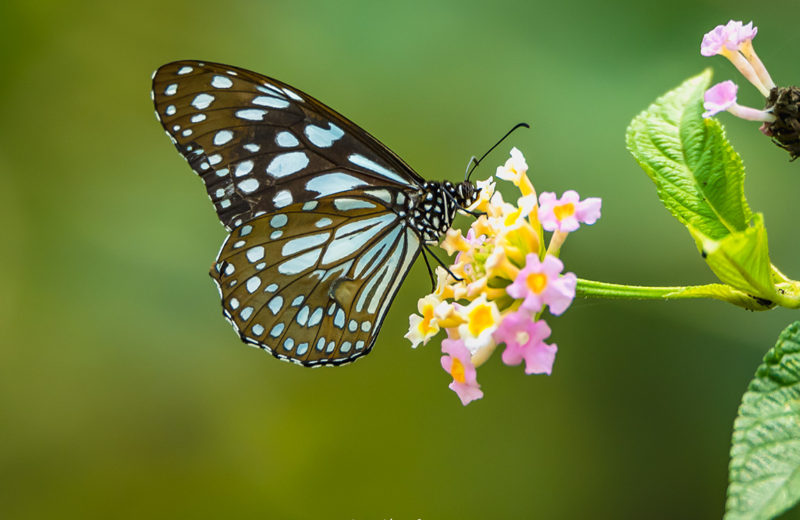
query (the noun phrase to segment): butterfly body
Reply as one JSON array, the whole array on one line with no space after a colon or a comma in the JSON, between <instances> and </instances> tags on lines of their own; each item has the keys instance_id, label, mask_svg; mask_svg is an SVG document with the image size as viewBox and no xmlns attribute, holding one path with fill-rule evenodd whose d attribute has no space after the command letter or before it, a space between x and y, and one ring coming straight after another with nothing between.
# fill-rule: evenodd
<instances>
[{"instance_id":1,"label":"butterfly body","mask_svg":"<svg viewBox=\"0 0 800 520\"><path fill-rule=\"evenodd\" d=\"M232 66L183 60L162 66L153 76L153 96L157 117L180 153L203 180L220 219L229 233L210 272L221 293L223 312L245 342L264 348L279 358L308 366L335 365L349 362L369 352L397 290L424 244L437 243L453 222L457 211L468 207L478 196L473 184L426 181L375 138L319 101L277 80Z\"/></svg>"}]
</instances>

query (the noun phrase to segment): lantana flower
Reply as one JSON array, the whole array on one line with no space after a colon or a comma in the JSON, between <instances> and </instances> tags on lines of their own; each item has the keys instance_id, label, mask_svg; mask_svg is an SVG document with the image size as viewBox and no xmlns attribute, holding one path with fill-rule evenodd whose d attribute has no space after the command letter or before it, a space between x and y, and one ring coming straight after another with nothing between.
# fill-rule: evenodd
<instances>
[{"instance_id":1,"label":"lantana flower","mask_svg":"<svg viewBox=\"0 0 800 520\"><path fill-rule=\"evenodd\" d=\"M763 110L739 105L736 101L737 87L730 80L719 83L707 90L704 96L705 111L702 117L712 117L722 111L727 111L743 119L764 122L759 129L779 146L789 151L793 160L800 155L800 87L776 87L768 71L756 53L753 44L753 40L759 30L751 22L744 24L740 21L731 20L725 25L719 25L705 35L701 43L701 54L705 56L721 55L729 59L748 81L756 87L765 98L765 106Z\"/></svg>"},{"instance_id":2,"label":"lantana flower","mask_svg":"<svg viewBox=\"0 0 800 520\"><path fill-rule=\"evenodd\" d=\"M441 364L444 370L452 376L453 380L448 387L457 394L463 405L467 405L472 401L484 397L477 380L477 372L475 366L472 364L470 352L461 340L446 339L442 341L442 351L444 355L441 359Z\"/></svg>"},{"instance_id":3,"label":"lantana flower","mask_svg":"<svg viewBox=\"0 0 800 520\"><path fill-rule=\"evenodd\" d=\"M404 336L412 342L412 347L415 348L421 343L426 344L440 329L434 311L441 301L435 294L429 294L418 301L418 310L421 315L412 314L409 318L409 332Z\"/></svg>"},{"instance_id":4,"label":"lantana flower","mask_svg":"<svg viewBox=\"0 0 800 520\"><path fill-rule=\"evenodd\" d=\"M752 21L745 25L740 21L730 20L726 26L719 25L704 36L701 45L701 54L705 56L713 56L719 54L725 57L766 97L775 85L763 64L757 56L751 42L757 33L757 27L753 27Z\"/></svg>"},{"instance_id":5,"label":"lantana flower","mask_svg":"<svg viewBox=\"0 0 800 520\"><path fill-rule=\"evenodd\" d=\"M534 320L528 311L521 309L519 311L508 314L494 334L495 341L505 344L505 349L502 355L503 362L508 365L517 365L524 360L526 365L525 374L551 374L552 368L557 350L557 346L545 344L544 340L550 336L551 330L544 320Z\"/></svg>"},{"instance_id":6,"label":"lantana flower","mask_svg":"<svg viewBox=\"0 0 800 520\"><path fill-rule=\"evenodd\" d=\"M573 272L560 275L564 267L561 260L548 254L542 262L534 253L529 253L526 257L526 265L518 274L512 283L506 289L509 295L517 299L523 299L522 308L535 312L540 311L544 305L548 305L551 313L555 315L561 315L574 299L577 279Z\"/></svg>"},{"instance_id":7,"label":"lantana flower","mask_svg":"<svg viewBox=\"0 0 800 520\"><path fill-rule=\"evenodd\" d=\"M474 356L481 349L491 345L493 341L493 334L500 324L500 314L495 302L491 302L487 300L485 295L481 295L466 306L460 306L460 314L466 318L465 322L458 326L458 336L463 340L464 344Z\"/></svg>"},{"instance_id":8,"label":"lantana flower","mask_svg":"<svg viewBox=\"0 0 800 520\"><path fill-rule=\"evenodd\" d=\"M545 231L552 231L573 232L579 228L580 223L593 224L599 219L601 210L601 199L594 197L581 201L578 193L573 190L567 190L559 200L553 192L545 192L539 195L539 219Z\"/></svg>"},{"instance_id":9,"label":"lantana flower","mask_svg":"<svg viewBox=\"0 0 800 520\"><path fill-rule=\"evenodd\" d=\"M476 182L481 189L478 202L468 209L482 212L466 232L449 230L440 246L454 256L452 265L436 268L436 289L418 302L419 315L410 316L407 337L415 347L428 341L442 329L448 338L442 341L442 366L454 378L450 386L465 404L483 396L476 378L477 368L487 361L500 346L504 344L502 357L504 364L517 365L524 361L526 374L551 374L557 347L544 342L551 330L542 316L547 309L553 315L563 314L576 294L577 276L573 273L563 273L564 265L557 257L560 243L581 224L592 224L600 217L600 199L589 198L582 201L576 192L568 191L558 200L554 194L543 193L539 199L527 174L527 164L521 152L514 147L506 164L498 169L497 178L509 181L520 191L515 204L507 202L491 180ZM548 245L544 231L553 231Z\"/></svg>"}]
</instances>

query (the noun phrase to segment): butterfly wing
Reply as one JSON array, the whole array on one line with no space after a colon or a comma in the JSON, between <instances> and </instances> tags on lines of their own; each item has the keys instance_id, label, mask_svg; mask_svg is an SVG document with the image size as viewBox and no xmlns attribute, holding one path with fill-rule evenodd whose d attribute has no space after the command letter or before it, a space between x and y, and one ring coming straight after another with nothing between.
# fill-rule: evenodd
<instances>
[{"instance_id":1,"label":"butterfly wing","mask_svg":"<svg viewBox=\"0 0 800 520\"><path fill-rule=\"evenodd\" d=\"M395 154L365 131L312 97L277 80L233 66L195 61L178 61L160 67L153 76L153 98L157 117L180 153L204 182L221 222L230 230L263 213L271 213L291 205L362 187L377 186L399 189L413 189L425 181Z\"/></svg>"},{"instance_id":2,"label":"butterfly wing","mask_svg":"<svg viewBox=\"0 0 800 520\"><path fill-rule=\"evenodd\" d=\"M382 189L350 191L312 201L290 205L282 210L257 217L232 232L222 248L210 274L218 284L223 302L223 312L244 340L267 350L277 357L309 366L347 363L370 351L393 298L420 249L419 239L403 218L386 206L402 203L402 191Z\"/></svg>"}]
</instances>

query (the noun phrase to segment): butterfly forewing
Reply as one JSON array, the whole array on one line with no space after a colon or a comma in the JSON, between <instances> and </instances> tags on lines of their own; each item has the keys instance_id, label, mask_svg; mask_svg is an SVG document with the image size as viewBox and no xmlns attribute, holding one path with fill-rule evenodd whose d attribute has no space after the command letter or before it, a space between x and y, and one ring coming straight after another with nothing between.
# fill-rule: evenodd
<instances>
[{"instance_id":1,"label":"butterfly forewing","mask_svg":"<svg viewBox=\"0 0 800 520\"><path fill-rule=\"evenodd\" d=\"M153 77L153 95L157 117L179 151L203 180L221 221L230 230L250 220L260 212L270 213L292 205L348 190L373 186L413 190L425 181L396 155L366 132L310 96L279 81L242 69L225 65L192 61L180 61L161 66Z\"/></svg>"},{"instance_id":2,"label":"butterfly forewing","mask_svg":"<svg viewBox=\"0 0 800 520\"><path fill-rule=\"evenodd\" d=\"M268 350L277 357L308 365L347 363L370 351L392 299L420 249L417 234L396 214L385 207L404 194L381 188L372 192L352 191L309 202L290 205L282 210L260 216L233 231L224 244L211 273L220 288L225 316L232 322L244 340Z\"/></svg>"}]
</instances>

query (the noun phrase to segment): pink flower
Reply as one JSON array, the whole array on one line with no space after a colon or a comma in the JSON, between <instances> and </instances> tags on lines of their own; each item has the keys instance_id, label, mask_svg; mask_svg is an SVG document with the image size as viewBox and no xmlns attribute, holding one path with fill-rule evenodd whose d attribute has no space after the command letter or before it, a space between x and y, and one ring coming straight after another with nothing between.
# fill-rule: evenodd
<instances>
[{"instance_id":1,"label":"pink flower","mask_svg":"<svg viewBox=\"0 0 800 520\"><path fill-rule=\"evenodd\" d=\"M752 21L745 25L740 21L736 21L730 20L726 27L728 34L728 43L727 47L732 50L737 49L743 44L754 39L758 31L757 27L753 27L753 23Z\"/></svg>"},{"instance_id":2,"label":"pink flower","mask_svg":"<svg viewBox=\"0 0 800 520\"><path fill-rule=\"evenodd\" d=\"M544 320L534 320L528 311L520 310L505 316L499 327L494 334L495 341L505 343L506 347L502 355L503 362L507 365L519 365L524 358L526 366L525 370L526 374L545 374L550 375L557 350L557 346L544 343L545 339L551 334L551 329Z\"/></svg>"},{"instance_id":3,"label":"pink flower","mask_svg":"<svg viewBox=\"0 0 800 520\"><path fill-rule=\"evenodd\" d=\"M738 86L731 81L727 80L719 83L708 89L704 94L704 108L707 110L701 115L705 118L712 117L722 111L727 111L736 116L746 120L768 122L773 122L777 118L768 110L761 110L740 105L736 102L737 96Z\"/></svg>"},{"instance_id":4,"label":"pink flower","mask_svg":"<svg viewBox=\"0 0 800 520\"><path fill-rule=\"evenodd\" d=\"M528 253L526 257L526 265L518 274L514 281L506 289L507 293L515 299L524 299L522 308L534 312L539 312L545 304L549 306L551 314L559 315L567 309L574 298L577 281L577 276L573 273L560 274L564 267L562 262L557 258L548 254L541 263L535 253Z\"/></svg>"},{"instance_id":5,"label":"pink flower","mask_svg":"<svg viewBox=\"0 0 800 520\"><path fill-rule=\"evenodd\" d=\"M578 193L573 190L568 190L562 195L561 199L557 199L555 193L545 192L539 196L539 205L538 216L543 228L548 231L554 231L571 232L577 230L581 222L588 225L594 224L601 214L601 199L594 197L580 201Z\"/></svg>"},{"instance_id":6,"label":"pink flower","mask_svg":"<svg viewBox=\"0 0 800 520\"><path fill-rule=\"evenodd\" d=\"M477 373L475 367L472 363L470 353L461 340L446 339L442 341L442 352L446 355L441 358L442 367L453 377L453 381L449 386L459 397L463 405L466 405L472 401L483 397L483 393L481 390L476 378Z\"/></svg>"},{"instance_id":7,"label":"pink flower","mask_svg":"<svg viewBox=\"0 0 800 520\"><path fill-rule=\"evenodd\" d=\"M727 110L736 103L738 87L734 82L728 80L716 84L705 92L704 97L704 107L707 111L702 114L704 118L712 117L718 113Z\"/></svg>"},{"instance_id":8,"label":"pink flower","mask_svg":"<svg viewBox=\"0 0 800 520\"><path fill-rule=\"evenodd\" d=\"M753 27L752 21L745 25L740 21L736 21L730 20L726 26L720 25L716 26L713 30L705 34L701 43L701 54L704 56L713 56L717 54L724 54L725 50L736 51L744 44L751 41L757 35L757 27Z\"/></svg>"},{"instance_id":9,"label":"pink flower","mask_svg":"<svg viewBox=\"0 0 800 520\"><path fill-rule=\"evenodd\" d=\"M726 26L718 25L711 31L705 34L701 43L701 54L704 56L713 56L720 53L727 42L728 38L728 33Z\"/></svg>"},{"instance_id":10,"label":"pink flower","mask_svg":"<svg viewBox=\"0 0 800 520\"><path fill-rule=\"evenodd\" d=\"M768 97L771 89L775 86L768 72L755 52L752 41L757 33L757 28L752 26L752 21L745 25L740 21L730 20L726 26L719 25L704 35L701 45L701 55L708 56L721 55L728 59L764 96Z\"/></svg>"}]
</instances>

